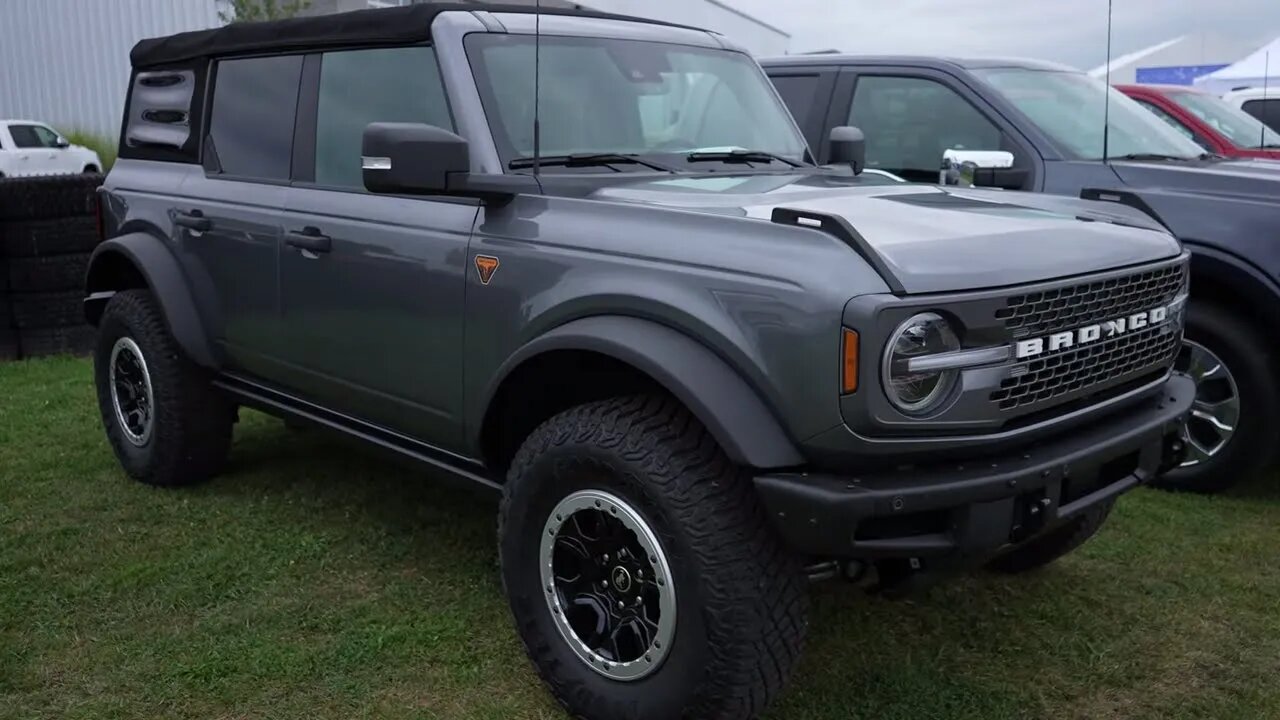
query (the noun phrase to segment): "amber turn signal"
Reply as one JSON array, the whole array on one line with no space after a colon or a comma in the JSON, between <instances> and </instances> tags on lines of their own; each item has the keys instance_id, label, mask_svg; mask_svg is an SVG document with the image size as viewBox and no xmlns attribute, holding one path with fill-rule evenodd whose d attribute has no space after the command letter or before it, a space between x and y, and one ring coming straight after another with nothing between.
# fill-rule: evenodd
<instances>
[{"instance_id":1,"label":"amber turn signal","mask_svg":"<svg viewBox=\"0 0 1280 720\"><path fill-rule=\"evenodd\" d=\"M841 388L842 394L850 394L856 392L858 385L858 370L859 336L857 332L844 327L842 334L842 357Z\"/></svg>"}]
</instances>

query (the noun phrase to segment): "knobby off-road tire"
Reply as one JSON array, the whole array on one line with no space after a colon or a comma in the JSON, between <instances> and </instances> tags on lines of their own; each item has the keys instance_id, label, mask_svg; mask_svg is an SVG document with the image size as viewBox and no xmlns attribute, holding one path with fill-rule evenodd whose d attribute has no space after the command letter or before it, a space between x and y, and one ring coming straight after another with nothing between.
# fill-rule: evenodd
<instances>
[{"instance_id":1,"label":"knobby off-road tire","mask_svg":"<svg viewBox=\"0 0 1280 720\"><path fill-rule=\"evenodd\" d=\"M1009 574L1019 574L1041 568L1077 549L1098 532L1114 507L1114 499L1089 509L1060 526L1044 534L1019 545L995 558L988 563L988 568L997 572Z\"/></svg>"},{"instance_id":2,"label":"knobby off-road tire","mask_svg":"<svg viewBox=\"0 0 1280 720\"><path fill-rule=\"evenodd\" d=\"M759 503L747 473L729 460L703 426L673 399L654 395L611 399L576 407L552 418L534 431L520 448L509 471L499 518L499 539L503 582L519 634L536 668L556 698L575 718L621 720L657 718L711 720L756 717L784 684L801 650L807 623L808 587L798 559L781 546ZM663 588L673 595L671 615L659 614L673 623L672 642L634 661L642 676L625 680L611 677L583 657L586 648L572 646L548 600L556 597L541 576L544 553L561 552L552 517L577 498L590 497L597 491L613 498L652 532L669 573ZM563 519L566 539L574 517L590 526L593 516L589 507ZM647 579L656 599L658 589L643 567L660 574L663 563L642 564L634 573ZM600 509L604 523L610 522L608 500ZM606 570L599 583L616 576L617 567Z\"/></svg>"},{"instance_id":3,"label":"knobby off-road tire","mask_svg":"<svg viewBox=\"0 0 1280 720\"><path fill-rule=\"evenodd\" d=\"M1193 302L1189 308L1185 336L1187 341L1176 366L1197 381L1196 399L1187 429L1191 436L1184 465L1171 470L1156 480L1153 485L1164 489L1208 493L1221 492L1239 483L1255 479L1267 472L1275 457L1274 431L1280 422L1280 388L1273 370L1274 354L1269 344L1236 315L1215 306ZM1234 393L1235 407L1226 397ZM1214 449L1225 435L1226 443Z\"/></svg>"},{"instance_id":4,"label":"knobby off-road tire","mask_svg":"<svg viewBox=\"0 0 1280 720\"><path fill-rule=\"evenodd\" d=\"M159 486L183 486L201 482L219 473L229 452L235 408L211 386L207 374L184 357L174 341L149 290L130 290L116 294L108 303L101 318L94 353L95 375L99 405L108 440L127 474L144 483ZM126 407L134 407L133 399L149 396L150 424L143 423L145 412L118 413L116 398ZM112 365L116 363L117 390L113 398ZM140 351L141 363L135 362ZM122 386L137 386L132 390Z\"/></svg>"}]
</instances>

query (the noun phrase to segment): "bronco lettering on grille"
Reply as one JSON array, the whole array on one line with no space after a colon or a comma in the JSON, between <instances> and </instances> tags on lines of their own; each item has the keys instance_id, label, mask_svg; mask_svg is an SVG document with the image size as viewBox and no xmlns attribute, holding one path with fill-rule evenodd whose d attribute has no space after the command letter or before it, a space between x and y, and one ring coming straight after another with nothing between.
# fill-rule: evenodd
<instances>
[{"instance_id":1,"label":"bronco lettering on grille","mask_svg":"<svg viewBox=\"0 0 1280 720\"><path fill-rule=\"evenodd\" d=\"M1015 359L1020 360L1037 356L1041 354L1079 346L1114 337L1145 328L1162 324L1168 319L1171 306L1163 306L1147 311L1141 312L1064 332L1055 333L1048 336L1020 340L1015 343Z\"/></svg>"}]
</instances>

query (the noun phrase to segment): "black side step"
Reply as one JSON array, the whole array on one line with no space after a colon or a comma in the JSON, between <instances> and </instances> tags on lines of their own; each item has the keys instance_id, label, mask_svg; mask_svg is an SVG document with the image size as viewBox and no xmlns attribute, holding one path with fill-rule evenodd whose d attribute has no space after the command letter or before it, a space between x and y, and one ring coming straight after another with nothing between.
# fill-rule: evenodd
<instances>
[{"instance_id":1,"label":"black side step","mask_svg":"<svg viewBox=\"0 0 1280 720\"><path fill-rule=\"evenodd\" d=\"M879 253L856 230L845 218L832 214L778 207L773 210L771 217L772 223L815 229L825 232L843 241L869 263L889 287L890 291L899 295L906 294L906 289Z\"/></svg>"},{"instance_id":2,"label":"black side step","mask_svg":"<svg viewBox=\"0 0 1280 720\"><path fill-rule=\"evenodd\" d=\"M242 377L225 375L214 380L214 385L234 398L238 403L278 417L291 419L331 429L399 457L434 468L464 487L479 487L490 492L501 493L501 485L488 476L483 466L479 462L449 452L373 424L335 412Z\"/></svg>"}]
</instances>

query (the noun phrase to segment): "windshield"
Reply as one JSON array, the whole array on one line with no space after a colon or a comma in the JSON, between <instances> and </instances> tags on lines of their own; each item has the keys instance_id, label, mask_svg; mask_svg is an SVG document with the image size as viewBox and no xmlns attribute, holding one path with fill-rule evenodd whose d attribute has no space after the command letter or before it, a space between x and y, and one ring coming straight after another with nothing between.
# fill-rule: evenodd
<instances>
[{"instance_id":1,"label":"windshield","mask_svg":"<svg viewBox=\"0 0 1280 720\"><path fill-rule=\"evenodd\" d=\"M1173 101L1221 134L1237 147L1246 148L1280 147L1280 135L1249 114L1226 103L1214 96L1198 92L1172 92L1168 95Z\"/></svg>"},{"instance_id":2,"label":"windshield","mask_svg":"<svg viewBox=\"0 0 1280 720\"><path fill-rule=\"evenodd\" d=\"M803 163L807 147L762 71L751 59L741 53L656 42L543 35L541 42L540 153L542 157L597 154L642 155L682 167L689 154L751 149ZM534 37L514 34L473 34L466 40L468 55L501 157L507 165L533 156L534 76Z\"/></svg>"},{"instance_id":3,"label":"windshield","mask_svg":"<svg viewBox=\"0 0 1280 720\"><path fill-rule=\"evenodd\" d=\"M1108 157L1116 158L1134 155L1152 155L1194 159L1205 151L1123 94L1084 74L1064 71L1043 71L1015 68L987 68L974 71L1033 121L1044 132L1078 159L1103 160L1105 104L1110 92Z\"/></svg>"}]
</instances>

